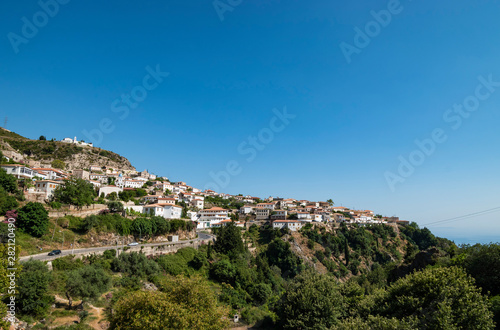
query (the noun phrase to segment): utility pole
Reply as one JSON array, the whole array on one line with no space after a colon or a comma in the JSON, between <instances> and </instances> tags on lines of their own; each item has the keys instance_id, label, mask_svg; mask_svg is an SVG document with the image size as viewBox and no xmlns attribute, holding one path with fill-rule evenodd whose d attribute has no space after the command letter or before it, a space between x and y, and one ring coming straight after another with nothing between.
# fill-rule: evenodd
<instances>
[{"instance_id":1,"label":"utility pole","mask_svg":"<svg viewBox=\"0 0 500 330\"><path fill-rule=\"evenodd\" d=\"M76 241L76 235L74 238L74 242L72 246L72 254L74 254L74 250Z\"/></svg>"},{"instance_id":2,"label":"utility pole","mask_svg":"<svg viewBox=\"0 0 500 330\"><path fill-rule=\"evenodd\" d=\"M55 233L56 227L57 227L58 219L57 217L55 224L54 231L53 232L52 241L53 241Z\"/></svg>"}]
</instances>

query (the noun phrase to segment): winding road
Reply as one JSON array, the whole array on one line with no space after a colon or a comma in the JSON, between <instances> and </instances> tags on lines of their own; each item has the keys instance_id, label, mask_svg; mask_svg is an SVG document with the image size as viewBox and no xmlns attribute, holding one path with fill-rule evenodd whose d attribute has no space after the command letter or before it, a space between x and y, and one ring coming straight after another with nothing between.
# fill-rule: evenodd
<instances>
[{"instance_id":1,"label":"winding road","mask_svg":"<svg viewBox=\"0 0 500 330\"><path fill-rule=\"evenodd\" d=\"M70 249L61 251L61 254L53 256L49 256L45 251L45 253L37 254L26 256L19 258L20 261L25 261L31 258L35 260L45 261L49 261L65 256L73 254L80 254L100 252L107 250L118 249L124 246L118 246L107 246L90 248ZM167 245L173 245L182 244L210 239L214 239L216 237L214 235L198 232L198 236L196 239L179 241L177 242L164 242L154 243L140 244L137 246L149 247L153 247Z\"/></svg>"}]
</instances>

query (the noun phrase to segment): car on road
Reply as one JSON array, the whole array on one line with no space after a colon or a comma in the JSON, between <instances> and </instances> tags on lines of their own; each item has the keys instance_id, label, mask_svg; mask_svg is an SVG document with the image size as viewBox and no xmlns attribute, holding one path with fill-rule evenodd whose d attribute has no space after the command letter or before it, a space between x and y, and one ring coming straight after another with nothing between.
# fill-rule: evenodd
<instances>
[{"instance_id":1,"label":"car on road","mask_svg":"<svg viewBox=\"0 0 500 330\"><path fill-rule=\"evenodd\" d=\"M49 255L47 256L52 256L61 254L61 250L53 250L47 254Z\"/></svg>"},{"instance_id":2,"label":"car on road","mask_svg":"<svg viewBox=\"0 0 500 330\"><path fill-rule=\"evenodd\" d=\"M133 243L129 243L128 246L136 246L140 244L136 242L131 242Z\"/></svg>"}]
</instances>

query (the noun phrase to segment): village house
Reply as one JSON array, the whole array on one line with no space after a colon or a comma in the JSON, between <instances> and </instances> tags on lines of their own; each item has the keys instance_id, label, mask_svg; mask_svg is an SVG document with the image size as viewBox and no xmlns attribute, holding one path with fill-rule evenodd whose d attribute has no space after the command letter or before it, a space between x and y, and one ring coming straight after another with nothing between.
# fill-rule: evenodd
<instances>
[{"instance_id":1,"label":"village house","mask_svg":"<svg viewBox=\"0 0 500 330\"><path fill-rule=\"evenodd\" d=\"M143 207L143 212L144 214L148 214L154 216L159 216L163 217L167 219L180 219L182 214L182 207L175 205L167 204L163 204L157 203L159 204L153 204L147 205Z\"/></svg>"},{"instance_id":2,"label":"village house","mask_svg":"<svg viewBox=\"0 0 500 330\"><path fill-rule=\"evenodd\" d=\"M81 169L74 169L72 173L74 177L85 180L89 180L90 178L90 173L88 171Z\"/></svg>"},{"instance_id":3,"label":"village house","mask_svg":"<svg viewBox=\"0 0 500 330\"><path fill-rule=\"evenodd\" d=\"M199 229L210 228L213 223L217 223L223 220L229 219L228 218L228 210L218 207L212 207L214 208L202 210L198 212L198 224L197 228Z\"/></svg>"},{"instance_id":4,"label":"village house","mask_svg":"<svg viewBox=\"0 0 500 330\"><path fill-rule=\"evenodd\" d=\"M211 228L215 228L222 227L226 226L233 222L231 219L227 219L222 221L213 224L212 223ZM234 225L237 227L241 227L243 228L245 224L242 220L241 222L234 222Z\"/></svg>"},{"instance_id":5,"label":"village house","mask_svg":"<svg viewBox=\"0 0 500 330\"><path fill-rule=\"evenodd\" d=\"M68 143L77 144L83 146L93 147L93 143L86 143L83 141L78 141L75 135L74 139L68 138L68 137L61 140L61 142Z\"/></svg>"},{"instance_id":6,"label":"village house","mask_svg":"<svg viewBox=\"0 0 500 330\"><path fill-rule=\"evenodd\" d=\"M89 179L92 180L98 181L102 183L107 184L107 176L103 174L90 173L89 175Z\"/></svg>"},{"instance_id":7,"label":"village house","mask_svg":"<svg viewBox=\"0 0 500 330\"><path fill-rule=\"evenodd\" d=\"M53 195L53 193L61 184L61 182L59 182L51 180L37 180L39 181L35 181L35 191L38 193L44 193L45 195L45 200L50 200Z\"/></svg>"},{"instance_id":8,"label":"village house","mask_svg":"<svg viewBox=\"0 0 500 330\"><path fill-rule=\"evenodd\" d=\"M6 170L7 174L10 174L14 176L19 179L22 178L26 178L31 179L38 174L38 173L31 169L23 165L13 164L4 164L0 167L5 170Z\"/></svg>"},{"instance_id":9,"label":"village house","mask_svg":"<svg viewBox=\"0 0 500 330\"><path fill-rule=\"evenodd\" d=\"M164 192L167 190L172 191L173 189L173 185L169 182L162 182L155 184L154 187L159 189Z\"/></svg>"},{"instance_id":10,"label":"village house","mask_svg":"<svg viewBox=\"0 0 500 330\"><path fill-rule=\"evenodd\" d=\"M90 172L102 172L102 168L100 166L96 165L90 165L89 168Z\"/></svg>"},{"instance_id":11,"label":"village house","mask_svg":"<svg viewBox=\"0 0 500 330\"><path fill-rule=\"evenodd\" d=\"M318 222L322 222L323 220L323 215L321 214L313 214L312 217L312 221Z\"/></svg>"},{"instance_id":12,"label":"village house","mask_svg":"<svg viewBox=\"0 0 500 330\"><path fill-rule=\"evenodd\" d=\"M270 216L271 210L266 208L261 208L257 207L256 209L255 207L256 220L268 220Z\"/></svg>"},{"instance_id":13,"label":"village house","mask_svg":"<svg viewBox=\"0 0 500 330\"><path fill-rule=\"evenodd\" d=\"M262 208L267 209L272 211L275 210L276 206L276 204L274 203L261 203L257 204L258 209L259 208Z\"/></svg>"},{"instance_id":14,"label":"village house","mask_svg":"<svg viewBox=\"0 0 500 330\"><path fill-rule=\"evenodd\" d=\"M253 212L253 206L249 205L245 205L241 207L239 211L241 212L239 213L245 214L249 214Z\"/></svg>"},{"instance_id":15,"label":"village house","mask_svg":"<svg viewBox=\"0 0 500 330\"><path fill-rule=\"evenodd\" d=\"M191 201L191 205L194 207L199 209L203 209L204 207L204 200L198 197L199 198L196 198Z\"/></svg>"},{"instance_id":16,"label":"village house","mask_svg":"<svg viewBox=\"0 0 500 330\"><path fill-rule=\"evenodd\" d=\"M50 168L32 168L33 170L37 172L36 176L43 175L49 180L54 180L68 178L69 176L68 174L62 171L56 169Z\"/></svg>"},{"instance_id":17,"label":"village house","mask_svg":"<svg viewBox=\"0 0 500 330\"><path fill-rule=\"evenodd\" d=\"M297 219L298 219L302 221L312 221L312 218L310 213L308 212L297 212Z\"/></svg>"},{"instance_id":18,"label":"village house","mask_svg":"<svg viewBox=\"0 0 500 330\"><path fill-rule=\"evenodd\" d=\"M104 198L105 197L114 192L118 195L119 193L123 191L124 190L120 187L115 186L111 185L107 185L109 186L104 186L100 187L98 195L100 196L104 194Z\"/></svg>"},{"instance_id":19,"label":"village house","mask_svg":"<svg viewBox=\"0 0 500 330\"><path fill-rule=\"evenodd\" d=\"M123 182L123 186L126 188L142 188L145 182L141 180L135 179L124 179Z\"/></svg>"},{"instance_id":20,"label":"village house","mask_svg":"<svg viewBox=\"0 0 500 330\"><path fill-rule=\"evenodd\" d=\"M159 196L155 195L149 195L142 197L142 200L146 203L158 203L158 200Z\"/></svg>"},{"instance_id":21,"label":"village house","mask_svg":"<svg viewBox=\"0 0 500 330\"><path fill-rule=\"evenodd\" d=\"M86 180L86 182L93 184L94 188L98 188L102 186L101 182L93 180Z\"/></svg>"},{"instance_id":22,"label":"village house","mask_svg":"<svg viewBox=\"0 0 500 330\"><path fill-rule=\"evenodd\" d=\"M210 209L205 209L198 212L200 216L200 220L205 220L216 219L227 218L228 216L228 210L218 207L213 207Z\"/></svg>"},{"instance_id":23,"label":"village house","mask_svg":"<svg viewBox=\"0 0 500 330\"><path fill-rule=\"evenodd\" d=\"M291 231L295 231L299 230L302 226L301 222L300 221L292 220L277 220L273 222L273 229L276 229L287 228Z\"/></svg>"},{"instance_id":24,"label":"village house","mask_svg":"<svg viewBox=\"0 0 500 330\"><path fill-rule=\"evenodd\" d=\"M271 216L271 220L286 220L287 215L287 211L285 210L276 210L272 212Z\"/></svg>"},{"instance_id":25,"label":"village house","mask_svg":"<svg viewBox=\"0 0 500 330\"><path fill-rule=\"evenodd\" d=\"M175 205L176 200L175 198L165 197L158 197L157 200L158 203L162 204L166 204Z\"/></svg>"}]
</instances>

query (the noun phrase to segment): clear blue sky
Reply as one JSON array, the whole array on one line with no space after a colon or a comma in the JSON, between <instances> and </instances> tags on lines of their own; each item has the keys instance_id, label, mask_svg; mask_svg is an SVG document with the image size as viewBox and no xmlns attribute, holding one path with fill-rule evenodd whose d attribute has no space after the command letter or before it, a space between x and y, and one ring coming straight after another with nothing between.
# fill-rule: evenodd
<instances>
[{"instance_id":1,"label":"clear blue sky","mask_svg":"<svg viewBox=\"0 0 500 330\"><path fill-rule=\"evenodd\" d=\"M209 172L222 172L233 159L240 164L222 191L266 197L270 195L315 200L333 199L338 205L367 209L424 224L500 206L499 150L500 87L494 86L456 130L452 128L456 122L442 118L450 108L475 95L479 75L500 82L500 10L499 1L359 1L352 3L325 1L220 1L219 14L211 1L62 1L56 13L44 14L37 1L6 1L0 3L0 117L8 116L7 128L33 139L43 134L50 138L76 137L89 141L83 131L91 131L107 120L114 130L102 133L101 147L125 155L136 167L202 188L214 181ZM495 241L500 237L500 212L429 227L437 234L462 242ZM389 171L398 176L399 156L406 158L416 149L415 140L430 138L434 129L442 129L447 138L392 190L384 175ZM285 107L295 117L271 139L268 134L275 107L279 112ZM340 45L355 47L355 28L369 29L369 44L361 37L348 62ZM134 91L141 101L125 116L121 97ZM251 155L248 137L260 134L268 143ZM170 73L159 84L147 77L147 67ZM392 10L390 21L375 23L371 11ZM150 89L142 101L143 78ZM36 34L29 26L38 23Z\"/></svg>"}]
</instances>

